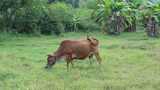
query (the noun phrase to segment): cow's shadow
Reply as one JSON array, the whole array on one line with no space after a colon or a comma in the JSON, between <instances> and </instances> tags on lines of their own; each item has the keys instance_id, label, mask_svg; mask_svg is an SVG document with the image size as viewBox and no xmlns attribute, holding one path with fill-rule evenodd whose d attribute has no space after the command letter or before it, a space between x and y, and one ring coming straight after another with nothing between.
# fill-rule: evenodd
<instances>
[{"instance_id":1,"label":"cow's shadow","mask_svg":"<svg viewBox=\"0 0 160 90\"><path fill-rule=\"evenodd\" d=\"M96 67L92 65L84 66L78 65L74 65L76 66L70 68L75 69L86 70L95 69Z\"/></svg>"},{"instance_id":2,"label":"cow's shadow","mask_svg":"<svg viewBox=\"0 0 160 90\"><path fill-rule=\"evenodd\" d=\"M74 65L72 66L71 64L70 68L73 69L86 70L90 70L95 69L100 66L99 65L96 61L97 60L92 60L91 64L90 62L86 60L87 61L74 61Z\"/></svg>"}]
</instances>

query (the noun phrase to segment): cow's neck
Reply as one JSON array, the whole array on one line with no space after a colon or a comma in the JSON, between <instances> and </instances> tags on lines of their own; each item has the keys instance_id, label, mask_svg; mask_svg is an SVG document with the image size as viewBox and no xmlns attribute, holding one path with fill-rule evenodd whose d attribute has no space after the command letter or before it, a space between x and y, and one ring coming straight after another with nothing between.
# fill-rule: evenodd
<instances>
[{"instance_id":1,"label":"cow's neck","mask_svg":"<svg viewBox=\"0 0 160 90\"><path fill-rule=\"evenodd\" d=\"M58 61L59 60L63 57L63 54L61 53L55 52L54 55Z\"/></svg>"}]
</instances>

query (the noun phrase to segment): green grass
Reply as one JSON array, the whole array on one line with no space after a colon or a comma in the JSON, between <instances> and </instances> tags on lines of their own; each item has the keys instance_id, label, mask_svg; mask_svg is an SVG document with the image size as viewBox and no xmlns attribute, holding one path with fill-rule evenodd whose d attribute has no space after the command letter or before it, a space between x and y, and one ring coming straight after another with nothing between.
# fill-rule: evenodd
<instances>
[{"instance_id":1,"label":"green grass","mask_svg":"<svg viewBox=\"0 0 160 90\"><path fill-rule=\"evenodd\" d=\"M119 36L111 36L99 34L92 33L91 35L97 37L100 41L101 46L100 49L101 56L103 60L100 68L95 59L93 61L92 65L89 64L89 60L82 61L78 61L74 62L74 67L67 73L66 66L66 62L62 60L57 63L53 68L49 70L45 70L44 67L46 63L47 54L51 53L56 50L62 40L66 39L70 39L85 38L86 34L82 33L78 34L74 33L69 33L64 35L64 37L47 36L35 37L19 37L0 41L0 90L160 90L160 39L149 38L140 32L135 33L124 33Z\"/></svg>"}]
</instances>

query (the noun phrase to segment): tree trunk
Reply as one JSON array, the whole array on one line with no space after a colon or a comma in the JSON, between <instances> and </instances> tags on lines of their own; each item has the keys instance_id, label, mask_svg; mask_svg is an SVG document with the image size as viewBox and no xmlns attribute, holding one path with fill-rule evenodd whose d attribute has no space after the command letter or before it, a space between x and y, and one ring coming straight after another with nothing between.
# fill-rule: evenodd
<instances>
[{"instance_id":1,"label":"tree trunk","mask_svg":"<svg viewBox=\"0 0 160 90\"><path fill-rule=\"evenodd\" d=\"M124 31L124 17L123 16L119 16L115 13L113 13L112 16L111 16L107 19L107 23L106 24L105 23L106 27L105 31L109 34L118 35L122 32Z\"/></svg>"},{"instance_id":2,"label":"tree trunk","mask_svg":"<svg viewBox=\"0 0 160 90\"><path fill-rule=\"evenodd\" d=\"M118 35L122 32L124 31L124 26L123 22L124 20L122 16L117 16L115 13L114 18L114 33Z\"/></svg>"},{"instance_id":3,"label":"tree trunk","mask_svg":"<svg viewBox=\"0 0 160 90\"><path fill-rule=\"evenodd\" d=\"M137 18L133 17L131 22L130 24L127 20L126 22L127 24L127 28L124 30L127 32L136 32L136 19Z\"/></svg>"},{"instance_id":4,"label":"tree trunk","mask_svg":"<svg viewBox=\"0 0 160 90\"><path fill-rule=\"evenodd\" d=\"M154 17L148 17L146 29L147 35L151 37L157 37L158 35L158 25Z\"/></svg>"}]
</instances>

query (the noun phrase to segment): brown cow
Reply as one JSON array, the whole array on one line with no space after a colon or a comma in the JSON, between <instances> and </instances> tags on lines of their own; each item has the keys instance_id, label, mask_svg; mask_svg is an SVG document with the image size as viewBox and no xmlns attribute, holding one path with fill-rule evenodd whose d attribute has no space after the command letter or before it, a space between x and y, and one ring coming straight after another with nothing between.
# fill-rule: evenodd
<instances>
[{"instance_id":1,"label":"brown cow","mask_svg":"<svg viewBox=\"0 0 160 90\"><path fill-rule=\"evenodd\" d=\"M88 57L90 58L94 55L95 55L97 60L99 64L101 63L101 59L99 55L99 49L98 51L99 41L97 39L93 38L91 38L87 37L87 39L81 40L65 40L61 42L60 46L56 52L52 55L48 55L47 62L48 60L46 68L49 68L55 64L57 60L61 60L59 59L64 58L66 60L67 64L67 71L69 68L69 63L71 63L73 65L72 61L76 59L80 59L83 60Z\"/></svg>"}]
</instances>

